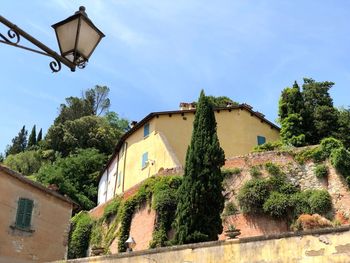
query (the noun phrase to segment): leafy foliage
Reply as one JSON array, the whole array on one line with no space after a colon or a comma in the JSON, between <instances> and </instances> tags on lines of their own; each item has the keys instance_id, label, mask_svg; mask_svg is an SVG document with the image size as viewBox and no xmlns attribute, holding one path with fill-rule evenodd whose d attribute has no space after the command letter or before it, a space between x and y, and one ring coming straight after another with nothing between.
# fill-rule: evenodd
<instances>
[{"instance_id":1,"label":"leafy foliage","mask_svg":"<svg viewBox=\"0 0 350 263\"><path fill-rule=\"evenodd\" d=\"M228 176L234 175L238 175L240 174L242 170L239 168L223 168L225 169L221 169L221 171L223 178L230 177Z\"/></svg>"},{"instance_id":2,"label":"leafy foliage","mask_svg":"<svg viewBox=\"0 0 350 263\"><path fill-rule=\"evenodd\" d=\"M237 207L234 202L228 202L225 206L223 214L222 214L224 217L233 215L237 214L238 210L239 211Z\"/></svg>"},{"instance_id":3,"label":"leafy foliage","mask_svg":"<svg viewBox=\"0 0 350 263\"><path fill-rule=\"evenodd\" d=\"M290 201L288 195L277 192L272 192L264 203L263 206L263 210L266 214L267 213L273 217L280 218L286 215L291 207Z\"/></svg>"},{"instance_id":4,"label":"leafy foliage","mask_svg":"<svg viewBox=\"0 0 350 263\"><path fill-rule=\"evenodd\" d=\"M7 148L5 152L6 156L15 154L25 151L25 150L27 146L27 133L28 133L24 125L17 136L12 139L12 145L7 146Z\"/></svg>"},{"instance_id":5,"label":"leafy foliage","mask_svg":"<svg viewBox=\"0 0 350 263\"><path fill-rule=\"evenodd\" d=\"M28 176L33 174L37 172L44 163L48 163L50 161L44 157L44 155L43 151L39 150L29 150L31 151L27 151L12 155L8 155L6 159L4 160L4 164L10 168L24 175Z\"/></svg>"},{"instance_id":6,"label":"leafy foliage","mask_svg":"<svg viewBox=\"0 0 350 263\"><path fill-rule=\"evenodd\" d=\"M281 175L281 170L278 165L275 164L270 162L267 162L265 165L265 167L267 171L269 174L274 176Z\"/></svg>"},{"instance_id":7,"label":"leafy foliage","mask_svg":"<svg viewBox=\"0 0 350 263\"><path fill-rule=\"evenodd\" d=\"M199 100L194 122L192 137L190 145L187 151L185 170L183 181L179 189L179 198L174 225L176 234L174 240L176 244L213 240L217 240L218 234L222 232L222 224L220 215L224 207L224 198L222 194L222 183L223 179L221 173L220 168L224 163L224 153L220 146L216 131L216 123L214 113L211 105L208 99L202 90Z\"/></svg>"},{"instance_id":8,"label":"leafy foliage","mask_svg":"<svg viewBox=\"0 0 350 263\"><path fill-rule=\"evenodd\" d=\"M350 152L344 148L342 147L340 148L338 148L332 151L331 156L331 163L336 169L339 172L344 176L350 186Z\"/></svg>"},{"instance_id":9,"label":"leafy foliage","mask_svg":"<svg viewBox=\"0 0 350 263\"><path fill-rule=\"evenodd\" d=\"M283 145L281 141L276 141L274 142L267 142L261 145L259 145L255 146L253 151L255 152L259 152L272 151L281 149L282 145Z\"/></svg>"},{"instance_id":10,"label":"leafy foliage","mask_svg":"<svg viewBox=\"0 0 350 263\"><path fill-rule=\"evenodd\" d=\"M296 187L287 181L284 175L271 176L267 179L253 179L245 183L237 196L239 204L244 213L265 213L273 217L278 218L285 217L291 220L297 217L301 214L305 214L316 213L326 215L332 208L331 198L328 192L324 190L311 190L301 191Z\"/></svg>"},{"instance_id":11,"label":"leafy foliage","mask_svg":"<svg viewBox=\"0 0 350 263\"><path fill-rule=\"evenodd\" d=\"M337 132L340 122L338 120L340 117L338 110L333 107L333 101L329 93L329 89L335 84L327 81L323 82L317 82L312 79L304 78L303 88L301 92L297 83L295 82L292 88L287 88L282 91L279 103L279 120L282 126L281 129L281 135L283 143L297 146L317 144L324 138L336 135L344 136L346 139L346 134ZM347 114L342 114L342 127L347 127L347 123L350 119L347 119Z\"/></svg>"},{"instance_id":12,"label":"leafy foliage","mask_svg":"<svg viewBox=\"0 0 350 263\"><path fill-rule=\"evenodd\" d=\"M104 220L109 220L111 216L116 215L119 209L121 202L120 198L115 198L107 204L104 210L104 212L102 218Z\"/></svg>"},{"instance_id":13,"label":"leafy foliage","mask_svg":"<svg viewBox=\"0 0 350 263\"><path fill-rule=\"evenodd\" d=\"M229 98L225 96L217 96L219 97L211 96L206 96L209 102L214 108L227 107L227 105L238 105L240 104L236 102ZM191 103L197 106L197 102L193 102Z\"/></svg>"},{"instance_id":14,"label":"leafy foliage","mask_svg":"<svg viewBox=\"0 0 350 263\"><path fill-rule=\"evenodd\" d=\"M336 132L336 138L337 138L342 141L343 145L348 149L350 148L350 132L349 134L350 128L350 109L348 108L349 109L340 108L338 111L338 123L339 127L337 131Z\"/></svg>"},{"instance_id":15,"label":"leafy foliage","mask_svg":"<svg viewBox=\"0 0 350 263\"><path fill-rule=\"evenodd\" d=\"M317 178L322 179L327 177L328 173L328 169L326 165L324 164L320 164L316 165L314 172Z\"/></svg>"},{"instance_id":16,"label":"leafy foliage","mask_svg":"<svg viewBox=\"0 0 350 263\"><path fill-rule=\"evenodd\" d=\"M35 146L37 144L36 131L36 125L34 125L32 129L31 133L28 140L28 143L27 147L29 148Z\"/></svg>"},{"instance_id":17,"label":"leafy foliage","mask_svg":"<svg viewBox=\"0 0 350 263\"><path fill-rule=\"evenodd\" d=\"M102 168L106 160L106 157L95 149L80 149L74 154L72 154L66 158L58 158L53 164L49 164L42 166L36 176L37 176L38 181L46 185L51 184L57 185L61 194L66 194L79 204L84 209L91 209L96 205L97 191L97 179L99 172Z\"/></svg>"},{"instance_id":18,"label":"leafy foliage","mask_svg":"<svg viewBox=\"0 0 350 263\"><path fill-rule=\"evenodd\" d=\"M254 178L254 179L250 180L246 183L243 186L239 191L237 198L241 208L244 213L259 213L263 212L262 206L269 196L269 184L267 180Z\"/></svg>"},{"instance_id":19,"label":"leafy foliage","mask_svg":"<svg viewBox=\"0 0 350 263\"><path fill-rule=\"evenodd\" d=\"M93 148L97 149L102 153L111 154L117 141L121 136L122 132L113 128L105 118L96 116L87 116L71 121L69 120L62 124L55 125L50 127L45 139L45 147L60 152L64 157L78 148Z\"/></svg>"},{"instance_id":20,"label":"leafy foliage","mask_svg":"<svg viewBox=\"0 0 350 263\"><path fill-rule=\"evenodd\" d=\"M253 177L257 177L262 175L262 171L261 173L260 168L259 166L253 166L249 169L251 170L249 171L251 176Z\"/></svg>"},{"instance_id":21,"label":"leafy foliage","mask_svg":"<svg viewBox=\"0 0 350 263\"><path fill-rule=\"evenodd\" d=\"M91 229L93 222L88 213L83 211L74 216L71 221L71 229L69 242L68 247L68 258L72 259L77 258L85 257L89 245Z\"/></svg>"}]
</instances>

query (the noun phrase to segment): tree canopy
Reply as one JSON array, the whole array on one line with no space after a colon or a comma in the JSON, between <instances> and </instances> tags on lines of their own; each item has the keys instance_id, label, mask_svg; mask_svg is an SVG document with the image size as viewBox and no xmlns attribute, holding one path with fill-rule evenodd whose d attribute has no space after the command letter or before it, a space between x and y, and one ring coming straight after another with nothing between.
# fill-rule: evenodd
<instances>
[{"instance_id":1,"label":"tree canopy","mask_svg":"<svg viewBox=\"0 0 350 263\"><path fill-rule=\"evenodd\" d=\"M304 78L304 82L302 86L302 91L300 91L299 85L295 81L292 88L287 87L282 91L279 103L279 121L281 124L281 137L283 142L297 146L317 144L324 138L333 136L337 137L345 143L344 140L348 140L345 133L338 131L338 127L346 127L346 114L342 113L342 118L340 118L340 113L333 105L333 101L329 93L329 91L334 84L333 82L326 81L322 82L318 82L310 78Z\"/></svg>"}]
</instances>

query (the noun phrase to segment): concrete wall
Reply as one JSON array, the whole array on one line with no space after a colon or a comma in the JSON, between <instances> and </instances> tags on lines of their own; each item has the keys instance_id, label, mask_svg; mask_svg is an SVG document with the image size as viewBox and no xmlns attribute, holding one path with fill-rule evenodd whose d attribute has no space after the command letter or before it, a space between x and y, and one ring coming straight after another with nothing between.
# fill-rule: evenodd
<instances>
[{"instance_id":1,"label":"concrete wall","mask_svg":"<svg viewBox=\"0 0 350 263\"><path fill-rule=\"evenodd\" d=\"M297 233L288 233L271 236L263 236L252 238L245 238L228 241L222 241L194 244L142 251L109 256L95 257L67 261L78 263L97 263L101 262L106 263L148 263L152 262L165 263L183 262L190 263L229 263L233 262L248 263L284 263L307 262L330 263L334 262L341 263L345 263L349 262L350 256L350 226L333 229L327 229Z\"/></svg>"},{"instance_id":2,"label":"concrete wall","mask_svg":"<svg viewBox=\"0 0 350 263\"><path fill-rule=\"evenodd\" d=\"M0 171L0 263L35 262L44 262L61 259L65 258L67 246L72 205L19 180L4 172ZM35 231L32 233L9 227L15 225L18 199L22 197L30 199L34 201L34 206L32 216L31 229Z\"/></svg>"}]
</instances>

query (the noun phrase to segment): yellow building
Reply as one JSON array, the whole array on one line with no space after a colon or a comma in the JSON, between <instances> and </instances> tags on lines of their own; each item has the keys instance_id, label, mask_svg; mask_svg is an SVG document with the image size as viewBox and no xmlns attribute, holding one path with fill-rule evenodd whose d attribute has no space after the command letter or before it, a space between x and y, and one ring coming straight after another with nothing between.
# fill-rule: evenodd
<instances>
[{"instance_id":1,"label":"yellow building","mask_svg":"<svg viewBox=\"0 0 350 263\"><path fill-rule=\"evenodd\" d=\"M174 168L179 170L184 168L186 152L191 139L195 110L190 104L180 104L181 110L175 111L155 112L148 115L125 133L116 146L115 151L105 168L99 181L98 194L98 204L104 203L117 195L121 194L135 185L164 169ZM224 151L226 158L249 153L256 145L271 141L275 141L279 139L279 129L276 125L264 118L263 114L252 110L252 107L246 104L215 109L215 116L217 124L217 130L220 144Z\"/></svg>"}]
</instances>

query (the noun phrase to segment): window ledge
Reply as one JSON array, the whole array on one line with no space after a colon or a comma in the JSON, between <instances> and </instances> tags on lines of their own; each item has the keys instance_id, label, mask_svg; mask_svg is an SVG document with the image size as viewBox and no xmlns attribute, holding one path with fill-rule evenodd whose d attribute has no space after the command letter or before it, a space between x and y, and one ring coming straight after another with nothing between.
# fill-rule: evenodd
<instances>
[{"instance_id":1,"label":"window ledge","mask_svg":"<svg viewBox=\"0 0 350 263\"><path fill-rule=\"evenodd\" d=\"M14 230L26 232L30 233L34 233L35 231L34 229L26 228L22 228L15 225L10 225L10 228Z\"/></svg>"}]
</instances>

